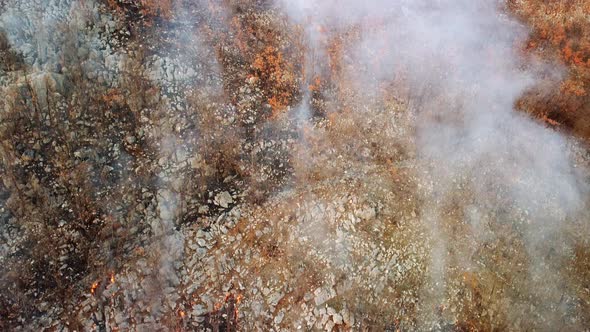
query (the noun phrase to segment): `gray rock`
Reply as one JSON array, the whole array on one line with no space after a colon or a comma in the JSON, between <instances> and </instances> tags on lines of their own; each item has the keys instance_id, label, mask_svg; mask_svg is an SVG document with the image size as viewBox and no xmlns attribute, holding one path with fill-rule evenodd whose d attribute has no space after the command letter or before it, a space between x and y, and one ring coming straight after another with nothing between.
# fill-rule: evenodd
<instances>
[{"instance_id":1,"label":"gray rock","mask_svg":"<svg viewBox=\"0 0 590 332\"><path fill-rule=\"evenodd\" d=\"M362 209L357 212L358 217L364 220L372 220L374 217L375 219L376 213L375 208L369 206Z\"/></svg>"},{"instance_id":2,"label":"gray rock","mask_svg":"<svg viewBox=\"0 0 590 332\"><path fill-rule=\"evenodd\" d=\"M333 320L336 325L340 325L343 324L343 319L342 315L341 315L337 313L335 314L334 314L332 318Z\"/></svg>"},{"instance_id":3,"label":"gray rock","mask_svg":"<svg viewBox=\"0 0 590 332\"><path fill-rule=\"evenodd\" d=\"M284 311L280 311L278 315L274 318L274 322L276 325L280 324L283 320L285 314Z\"/></svg>"},{"instance_id":4,"label":"gray rock","mask_svg":"<svg viewBox=\"0 0 590 332\"><path fill-rule=\"evenodd\" d=\"M233 204L233 199L229 192L225 191L220 193L215 196L215 204L224 208L228 208L229 204Z\"/></svg>"},{"instance_id":5,"label":"gray rock","mask_svg":"<svg viewBox=\"0 0 590 332\"><path fill-rule=\"evenodd\" d=\"M276 306L281 299L282 299L284 295L282 293L276 292L269 296L267 303L272 306Z\"/></svg>"},{"instance_id":6,"label":"gray rock","mask_svg":"<svg viewBox=\"0 0 590 332\"><path fill-rule=\"evenodd\" d=\"M354 324L354 318L353 316L347 308L344 308L342 311L342 318L344 323L349 326L353 326Z\"/></svg>"},{"instance_id":7,"label":"gray rock","mask_svg":"<svg viewBox=\"0 0 590 332\"><path fill-rule=\"evenodd\" d=\"M325 331L332 331L334 329L335 323L333 321L329 320L326 324L324 328Z\"/></svg>"},{"instance_id":8,"label":"gray rock","mask_svg":"<svg viewBox=\"0 0 590 332\"><path fill-rule=\"evenodd\" d=\"M315 298L314 299L316 306L323 304L336 296L336 292L333 288L327 289L321 288L319 288L314 291Z\"/></svg>"}]
</instances>

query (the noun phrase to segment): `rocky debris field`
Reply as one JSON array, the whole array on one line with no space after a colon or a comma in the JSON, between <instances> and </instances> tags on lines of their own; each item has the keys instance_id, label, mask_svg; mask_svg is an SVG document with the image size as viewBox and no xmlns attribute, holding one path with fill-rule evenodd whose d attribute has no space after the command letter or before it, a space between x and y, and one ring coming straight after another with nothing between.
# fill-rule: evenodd
<instances>
[{"instance_id":1,"label":"rocky debris field","mask_svg":"<svg viewBox=\"0 0 590 332\"><path fill-rule=\"evenodd\" d=\"M0 331L390 331L587 330L590 326L590 260L588 190L590 154L585 143L521 116L507 118L531 129L521 136L502 124L481 135L465 135L474 145L456 144L449 150L424 148L430 141L421 124L433 117L439 125L459 119L462 113L431 114L446 104L461 110L461 96L444 97L434 82L418 86L403 73L384 80L371 63L360 62L356 46L364 34L358 25L314 25L281 8L281 1L6 0L0 2L0 175ZM360 49L378 60L389 55L364 44ZM437 141L454 135L445 127L432 127ZM516 148L497 152L491 140L507 146L516 141ZM450 159L456 148L468 151Z\"/></svg>"}]
</instances>

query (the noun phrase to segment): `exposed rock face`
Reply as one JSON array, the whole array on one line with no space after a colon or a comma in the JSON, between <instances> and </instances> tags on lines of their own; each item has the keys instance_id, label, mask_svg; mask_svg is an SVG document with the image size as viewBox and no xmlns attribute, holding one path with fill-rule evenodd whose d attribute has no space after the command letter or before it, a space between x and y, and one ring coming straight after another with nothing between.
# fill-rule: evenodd
<instances>
[{"instance_id":1,"label":"exposed rock face","mask_svg":"<svg viewBox=\"0 0 590 332\"><path fill-rule=\"evenodd\" d=\"M250 331L465 330L583 329L590 324L588 281L588 211L575 211L550 202L564 200L557 194L530 211L508 200L505 185L478 186L474 172L443 173L447 165L423 157L417 147L417 92L401 90L397 82L364 80L381 76L354 60L366 45L357 43L362 34L358 27L305 26L277 8L255 1L131 1L9 0L0 3L0 175L0 320L0 330L117 331ZM589 159L586 147L572 140L568 145L577 171L587 177ZM482 164L484 179L495 173L519 183L521 173L498 172L498 167L515 161L509 158ZM312 27L322 34L319 40L309 40ZM569 221L560 228L550 226L552 220ZM366 51L378 57L382 49ZM402 72L394 80L405 81Z\"/></svg>"}]
</instances>

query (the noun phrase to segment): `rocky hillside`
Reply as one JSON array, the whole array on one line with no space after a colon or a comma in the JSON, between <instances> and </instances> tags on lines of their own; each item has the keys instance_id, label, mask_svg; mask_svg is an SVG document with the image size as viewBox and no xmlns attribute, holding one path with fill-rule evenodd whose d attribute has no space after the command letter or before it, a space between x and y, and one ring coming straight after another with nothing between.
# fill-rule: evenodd
<instances>
[{"instance_id":1,"label":"rocky hillside","mask_svg":"<svg viewBox=\"0 0 590 332\"><path fill-rule=\"evenodd\" d=\"M356 1L184 0L0 0L0 265L0 331L393 331L584 330L590 328L590 172L588 100L588 8L582 1L443 1L439 3L373 0L360 4Z\"/></svg>"}]
</instances>

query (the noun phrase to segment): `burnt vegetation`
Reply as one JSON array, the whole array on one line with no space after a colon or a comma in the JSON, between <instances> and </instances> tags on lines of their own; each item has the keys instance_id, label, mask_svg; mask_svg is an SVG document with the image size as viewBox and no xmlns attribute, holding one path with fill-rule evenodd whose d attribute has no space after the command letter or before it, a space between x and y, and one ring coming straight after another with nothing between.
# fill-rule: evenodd
<instances>
[{"instance_id":1,"label":"burnt vegetation","mask_svg":"<svg viewBox=\"0 0 590 332\"><path fill-rule=\"evenodd\" d=\"M368 199L376 199L366 217L346 216L353 220L373 220L378 210L383 223L357 225L362 234L388 235L402 228L414 213L416 187L405 161L416 157L405 141L394 141L389 125L392 121L405 124L411 120L405 108L420 107L433 92L426 87L407 91L408 101L402 101L396 91L367 106L385 110L368 114L356 103L363 98L351 92L354 80L343 72L349 58L345 45L361 38L357 28L330 31L335 37L327 40L327 56L319 66L312 67L303 27L290 21L267 1L100 0L95 19L90 17L84 26L59 25L59 33L65 36L56 60L42 69L12 47L6 33L0 30L0 79L4 93L0 102L0 239L3 243L0 254L0 330L45 326L45 318L71 323L70 328L89 328L77 321L91 315L77 306L80 299L96 298L99 304L91 326L102 330L108 322L104 309L109 301L101 295L117 282L114 276L149 258L151 248L172 232L189 230L212 237L212 228L225 229L228 217L235 217L238 231L228 233L259 252L249 272L256 276L282 264L301 280L300 288L284 290L272 309L273 316L286 308L285 301L297 306L312 299L305 294L324 287L316 271L306 271L308 266L337 265L334 261L306 257L303 247L291 251L288 232L266 233L273 224L294 223L295 216L285 221L269 212L264 226L250 228L237 211L242 206L263 207L271 198L298 188L302 196L282 202L281 210L295 209L307 194L319 203L336 201L340 190L366 190ZM588 141L590 132L590 6L584 1L522 1L509 1L508 11L533 29L526 45L518 45L523 53L564 64L567 74L557 80L553 74L518 99L517 107L548 125ZM458 314L462 320L452 324L444 320L442 304L439 313L442 331L508 330L506 313L489 314L496 286L482 283L475 274L454 272L460 286ZM194 315L192 326L184 309L174 308L159 318L171 330L242 331L239 283L228 277L213 309ZM401 301L408 322L388 308L363 299L365 290L338 289L339 294L358 299L357 321L339 319L338 331L348 329L397 331L417 323L417 304ZM587 283L570 291L582 299L579 305L588 309L589 246L580 244L574 248L571 274ZM166 204L173 205L172 228L156 236L156 221L162 214L162 189L172 192ZM91 65L101 52L123 56L98 76ZM397 301L425 283L417 277L390 291ZM93 34L101 44L100 51L88 50L79 38ZM299 127L300 116L295 109L303 104L311 111L305 115L309 127ZM348 312L348 307L331 298L316 306L333 306L340 312ZM189 308L200 300L195 294L179 300ZM324 196L310 188L322 184L334 192ZM353 279L352 273L340 272L341 283ZM399 83L378 87L386 92L408 82ZM106 17L115 28L104 27L97 17ZM179 6L192 21L177 18ZM152 257L155 272L165 264ZM184 65L197 74L180 75ZM271 321L279 325L289 312ZM338 225L328 231L339 233L344 226ZM366 163L373 167L367 171L357 166ZM387 279L388 289L398 285ZM335 166L328 160L344 160ZM322 237L313 231L307 237Z\"/></svg>"},{"instance_id":2,"label":"burnt vegetation","mask_svg":"<svg viewBox=\"0 0 590 332\"><path fill-rule=\"evenodd\" d=\"M169 21L173 10L171 1L105 1L107 13L118 20L116 31L105 29L92 20L81 30L64 25L60 29L67 37L58 64L52 72L39 74L26 65L22 55L12 49L4 33L0 34L1 69L3 77L13 79L1 103L3 111L0 131L2 170L2 235L5 242L17 242L14 249L3 253L1 273L4 287L0 292L3 313L0 328L9 329L56 310L54 304L64 303L88 293L93 280L102 280L122 267L122 262L133 260L150 230L145 213L156 208L155 198L163 159L176 158L159 154L160 137L146 134L145 120L156 123L169 117L161 98L167 98L166 87L152 85L146 75L146 59L171 45L176 27ZM218 31L198 24L189 28L208 32L208 43L217 44L217 56L223 67L224 91L232 96L233 106L217 109L215 92L205 96L199 89L203 82L195 82L185 92L185 110L176 113L183 119L182 127L170 128L179 136L200 134L208 142L199 146L186 146L183 153L198 154L199 158L186 168L185 182L176 188L182 200L177 223L178 227L198 223L207 231L209 225L200 218L218 215L229 208L214 203L215 196L226 191L234 196L245 188L252 163L267 165L278 187L287 174L284 169L272 174L279 162L271 147L255 152L250 147L258 144L252 128L295 102L297 91L296 62L288 40L280 43L281 29L255 14L255 6L235 5L236 11L248 13L231 18L230 30ZM112 49L125 49L132 54L121 69L117 83L100 81L81 64L89 60L89 54L79 52L76 34L86 33L97 28ZM231 322L235 317L212 313L210 324L219 330L235 330ZM256 97L245 107L238 99L249 94L239 91L248 79ZM230 123L224 119L238 108L237 120ZM270 189L261 187L260 198ZM246 117L254 117L252 122L242 121ZM230 300L228 312L234 310Z\"/></svg>"}]
</instances>

